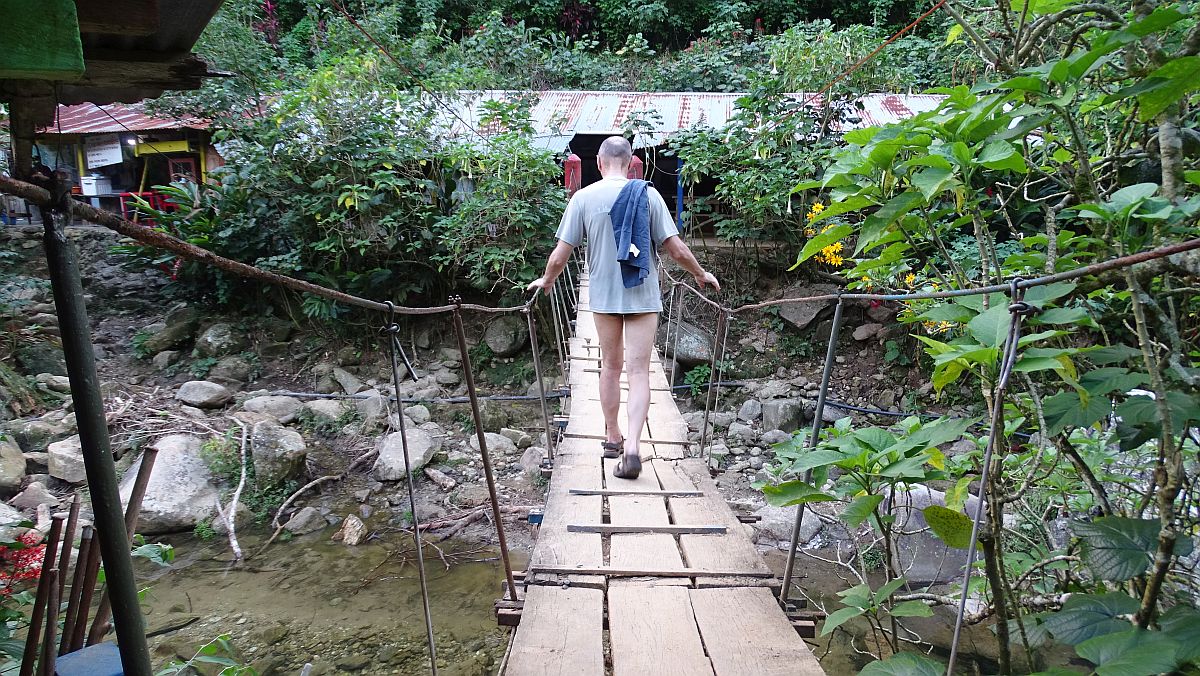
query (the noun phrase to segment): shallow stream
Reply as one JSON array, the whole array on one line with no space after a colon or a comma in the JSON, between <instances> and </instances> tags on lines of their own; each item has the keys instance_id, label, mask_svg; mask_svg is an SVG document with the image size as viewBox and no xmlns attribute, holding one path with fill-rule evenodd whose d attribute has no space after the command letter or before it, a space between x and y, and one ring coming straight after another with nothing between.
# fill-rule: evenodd
<instances>
[{"instance_id":1,"label":"shallow stream","mask_svg":"<svg viewBox=\"0 0 1200 676\"><path fill-rule=\"evenodd\" d=\"M189 659L199 647L220 634L229 634L242 659L264 675L298 673L307 663L313 664L312 675L352 673L387 674L428 674L428 658L420 592L411 536L397 531L354 548L330 540L327 531L275 544L242 566L229 568L229 545L221 535L205 543L193 537L166 538L176 547L177 559L170 568L139 567L139 584L149 589L143 605L150 633L191 622L186 627L150 638L156 667L176 658ZM436 550L427 546L426 567L441 673L468 676L494 673L506 648L507 633L496 626L492 602L499 597L503 572L494 549L447 542L439 544L449 564L449 571ZM257 534L239 536L245 552L258 552L265 537ZM514 568L524 569L524 554L514 555Z\"/></svg>"}]
</instances>

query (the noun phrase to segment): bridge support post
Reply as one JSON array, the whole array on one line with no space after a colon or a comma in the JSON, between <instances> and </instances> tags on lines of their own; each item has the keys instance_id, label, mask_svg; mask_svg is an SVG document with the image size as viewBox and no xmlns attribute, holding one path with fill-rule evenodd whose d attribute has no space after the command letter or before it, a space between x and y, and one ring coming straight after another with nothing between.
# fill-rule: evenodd
<instances>
[{"instance_id":1,"label":"bridge support post","mask_svg":"<svg viewBox=\"0 0 1200 676\"><path fill-rule=\"evenodd\" d=\"M705 412L702 425L700 441L700 455L705 458L707 464L708 458L704 456L707 449L709 437L708 428L711 411L715 407L719 393L719 388L721 364L724 356L725 341L728 331L729 313L723 308L719 311L714 339L714 347L709 376L709 386L706 393Z\"/></svg>"},{"instance_id":2,"label":"bridge support post","mask_svg":"<svg viewBox=\"0 0 1200 676\"><path fill-rule=\"evenodd\" d=\"M553 464L556 447L556 439L552 430L544 383L537 324L531 307L526 307L523 311L527 320L536 379L540 400L540 404L546 437L546 448L548 460Z\"/></svg>"},{"instance_id":3,"label":"bridge support post","mask_svg":"<svg viewBox=\"0 0 1200 676\"><path fill-rule=\"evenodd\" d=\"M516 587L512 570L502 516L500 509L493 471L485 436L482 419L462 317L462 297L454 296L449 299L454 306L453 319L466 384L487 485L501 556L506 578L508 592L512 601L518 600Z\"/></svg>"},{"instance_id":4,"label":"bridge support post","mask_svg":"<svg viewBox=\"0 0 1200 676\"><path fill-rule=\"evenodd\" d=\"M811 433L806 446L811 450L817 445L823 422L823 415L833 364L835 363L836 347L843 315L843 301L839 295L835 310L814 415ZM780 603L786 608L790 595L796 554L806 504L798 504L783 576L783 583L780 593ZM804 480L809 483L812 479L812 469L805 472Z\"/></svg>"}]
</instances>

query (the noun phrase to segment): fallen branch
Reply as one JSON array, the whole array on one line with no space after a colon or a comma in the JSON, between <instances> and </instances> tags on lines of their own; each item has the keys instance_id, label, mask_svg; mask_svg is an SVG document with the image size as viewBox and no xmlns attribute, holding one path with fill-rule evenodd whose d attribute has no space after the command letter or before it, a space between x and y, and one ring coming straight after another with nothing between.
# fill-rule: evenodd
<instances>
[{"instance_id":1,"label":"fallen branch","mask_svg":"<svg viewBox=\"0 0 1200 676\"><path fill-rule=\"evenodd\" d=\"M425 524L418 524L419 530L426 531L449 529L441 535L438 541L444 541L458 534L468 526L487 517L491 511L489 506L484 505L464 514L453 517L449 517L429 522ZM501 514L515 515L519 517L528 516L531 506L499 506Z\"/></svg>"},{"instance_id":2,"label":"fallen branch","mask_svg":"<svg viewBox=\"0 0 1200 676\"><path fill-rule=\"evenodd\" d=\"M234 555L234 562L242 561L244 557L237 539L235 521L241 495L246 483L247 475L247 448L249 431L245 424L235 418L230 419L241 428L242 433L240 445L240 453L241 467L239 483L228 506L223 508L218 497L217 502L217 508L218 514L226 526L229 542Z\"/></svg>"},{"instance_id":3,"label":"fallen branch","mask_svg":"<svg viewBox=\"0 0 1200 676\"><path fill-rule=\"evenodd\" d=\"M296 491L284 501L277 511L272 521L272 525L276 527L276 529L266 543L257 552L247 559L263 554L284 530L284 526L279 523L281 516L293 501L308 490L324 482L343 478L344 474L326 475L313 480Z\"/></svg>"}]
</instances>

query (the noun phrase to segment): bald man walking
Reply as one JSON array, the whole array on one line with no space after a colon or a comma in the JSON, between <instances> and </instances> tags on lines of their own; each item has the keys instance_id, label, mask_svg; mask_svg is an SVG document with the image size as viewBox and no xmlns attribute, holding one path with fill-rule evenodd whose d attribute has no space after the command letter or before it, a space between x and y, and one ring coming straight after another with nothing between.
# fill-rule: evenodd
<instances>
[{"instance_id":1,"label":"bald man walking","mask_svg":"<svg viewBox=\"0 0 1200 676\"><path fill-rule=\"evenodd\" d=\"M628 141L616 135L603 141L596 161L603 179L576 192L566 209L557 232L558 243L548 259L544 275L528 286L549 293L575 248L586 239L590 289L590 309L594 317L601 347L600 400L606 426L606 437L601 446L605 457L620 458L613 474L619 478L636 479L641 472L640 433L645 424L650 401L649 362L662 305L658 268L658 249L665 252L692 275L701 290L709 286L719 291L718 280L701 266L681 238L663 198L644 181L626 178L633 151ZM627 411L628 439L623 436L618 418L620 398L620 374L624 366L629 384Z\"/></svg>"}]
</instances>

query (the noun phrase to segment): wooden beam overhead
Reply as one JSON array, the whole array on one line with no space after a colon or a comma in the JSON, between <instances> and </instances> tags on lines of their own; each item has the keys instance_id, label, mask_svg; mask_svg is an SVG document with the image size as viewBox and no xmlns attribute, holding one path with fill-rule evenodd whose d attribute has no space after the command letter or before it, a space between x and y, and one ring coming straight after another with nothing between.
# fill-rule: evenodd
<instances>
[{"instance_id":1,"label":"wooden beam overhead","mask_svg":"<svg viewBox=\"0 0 1200 676\"><path fill-rule=\"evenodd\" d=\"M132 36L147 36L157 32L160 24L159 7L158 0L75 0L76 9L81 33L97 33Z\"/></svg>"}]
</instances>

